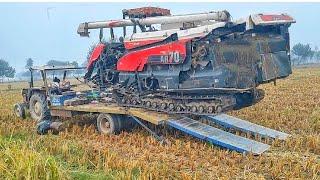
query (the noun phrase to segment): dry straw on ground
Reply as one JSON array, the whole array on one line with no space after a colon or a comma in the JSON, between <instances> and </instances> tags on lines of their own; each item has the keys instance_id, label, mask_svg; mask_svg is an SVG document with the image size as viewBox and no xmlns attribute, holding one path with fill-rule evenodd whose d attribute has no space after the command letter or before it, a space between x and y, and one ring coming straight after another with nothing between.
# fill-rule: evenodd
<instances>
[{"instance_id":1,"label":"dry straw on ground","mask_svg":"<svg viewBox=\"0 0 320 180\"><path fill-rule=\"evenodd\" d=\"M75 126L67 132L63 132L58 136L52 135L40 136L35 133L35 123L29 119L22 121L12 115L12 105L21 100L20 91L15 90L27 84L12 84L12 91L3 91L8 85L1 86L0 106L0 179L73 179L84 178L107 179L119 178L124 179L161 179L165 178L194 179L236 178L261 179L288 179L292 178L315 179L320 179L320 69L315 68L295 69L293 75L284 80L278 80L276 87L271 84L261 86L266 92L266 98L255 106L229 113L241 118L246 119L264 126L290 133L293 136L284 142L277 141L273 142L271 150L260 156L245 155L228 151L177 133L166 133L166 137L171 141L171 145L167 146L161 145L145 132L139 129L129 133L125 132L117 136L104 136L96 133L94 127L88 126L83 127Z\"/></svg>"}]
</instances>

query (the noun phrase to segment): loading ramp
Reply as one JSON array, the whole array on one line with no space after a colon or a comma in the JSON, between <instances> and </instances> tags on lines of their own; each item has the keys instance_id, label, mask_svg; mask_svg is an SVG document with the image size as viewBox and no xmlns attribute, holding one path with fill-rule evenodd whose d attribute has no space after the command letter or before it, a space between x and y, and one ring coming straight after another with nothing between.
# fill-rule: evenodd
<instances>
[{"instance_id":1,"label":"loading ramp","mask_svg":"<svg viewBox=\"0 0 320 180\"><path fill-rule=\"evenodd\" d=\"M228 149L237 151L243 153L249 152L255 154L261 154L269 149L270 147L269 145L244 137L236 135L209 125L200 122L192 119L188 117L183 117L179 119L171 119L167 121L167 124L172 127L184 132L194 137L207 141L211 143ZM232 128L245 133L250 133L254 135L259 135L265 138L270 138L274 139L285 140L289 135L289 134L278 131L244 120L224 114L220 114L215 116L202 116L202 118L207 119L212 121L216 124L223 127Z\"/></svg>"},{"instance_id":2,"label":"loading ramp","mask_svg":"<svg viewBox=\"0 0 320 180\"><path fill-rule=\"evenodd\" d=\"M258 135L265 138L271 138L275 139L284 140L289 136L289 134L272 129L244 120L224 114L218 114L220 115L212 116L205 116L206 119L210 120L215 123L227 128L233 128L233 129L248 133L255 134L253 135Z\"/></svg>"},{"instance_id":3,"label":"loading ramp","mask_svg":"<svg viewBox=\"0 0 320 180\"><path fill-rule=\"evenodd\" d=\"M209 142L215 145L217 145L228 149L233 150L240 152L250 152L254 154L260 154L269 149L269 145L239 136L222 130L202 123L187 117L182 118L177 120L168 120L168 125L180 130L190 135Z\"/></svg>"}]
</instances>

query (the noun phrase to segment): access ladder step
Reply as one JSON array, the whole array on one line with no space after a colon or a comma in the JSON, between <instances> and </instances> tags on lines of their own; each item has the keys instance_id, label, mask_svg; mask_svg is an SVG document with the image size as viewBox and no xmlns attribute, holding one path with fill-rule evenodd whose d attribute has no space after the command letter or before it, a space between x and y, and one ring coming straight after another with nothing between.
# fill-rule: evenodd
<instances>
[{"instance_id":1,"label":"access ladder step","mask_svg":"<svg viewBox=\"0 0 320 180\"><path fill-rule=\"evenodd\" d=\"M240 152L250 152L254 154L260 154L269 149L269 145L239 136L213 127L202 123L187 117L182 118L177 120L173 119L167 121L168 125L175 128L180 130L190 135L206 141L211 142L211 143L228 149L233 150Z\"/></svg>"},{"instance_id":2,"label":"access ladder step","mask_svg":"<svg viewBox=\"0 0 320 180\"><path fill-rule=\"evenodd\" d=\"M215 123L225 127L227 128L231 128L248 133L256 134L261 136L264 137L270 137L276 139L285 140L289 135L289 134L275 130L259 125L234 117L230 116L226 114L219 114L221 115L211 116L203 116L207 119L210 120Z\"/></svg>"}]
</instances>

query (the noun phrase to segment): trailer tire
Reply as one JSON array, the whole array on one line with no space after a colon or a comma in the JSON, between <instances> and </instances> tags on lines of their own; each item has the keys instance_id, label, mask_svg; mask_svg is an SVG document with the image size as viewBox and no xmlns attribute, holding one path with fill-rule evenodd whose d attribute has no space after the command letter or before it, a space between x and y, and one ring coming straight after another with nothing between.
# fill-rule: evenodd
<instances>
[{"instance_id":1,"label":"trailer tire","mask_svg":"<svg viewBox=\"0 0 320 180\"><path fill-rule=\"evenodd\" d=\"M120 131L119 122L116 115L106 114L102 113L98 116L96 124L98 132L102 134L118 134Z\"/></svg>"},{"instance_id":2,"label":"trailer tire","mask_svg":"<svg viewBox=\"0 0 320 180\"><path fill-rule=\"evenodd\" d=\"M137 125L136 121L130 117L128 116L126 116L126 121L125 119L126 123L126 130L128 131L132 131Z\"/></svg>"},{"instance_id":3,"label":"trailer tire","mask_svg":"<svg viewBox=\"0 0 320 180\"><path fill-rule=\"evenodd\" d=\"M26 110L25 110L26 108L24 103L18 103L14 105L14 109L12 110L14 110L14 114L18 117L24 119L26 118Z\"/></svg>"},{"instance_id":4,"label":"trailer tire","mask_svg":"<svg viewBox=\"0 0 320 180\"><path fill-rule=\"evenodd\" d=\"M116 117L118 121L119 127L119 132L124 131L131 131L136 125L135 121L131 118L125 115L117 115Z\"/></svg>"},{"instance_id":5,"label":"trailer tire","mask_svg":"<svg viewBox=\"0 0 320 180\"><path fill-rule=\"evenodd\" d=\"M119 126L119 133L124 130L126 130L126 119L124 118L127 118L123 115L116 115L116 119Z\"/></svg>"},{"instance_id":6,"label":"trailer tire","mask_svg":"<svg viewBox=\"0 0 320 180\"><path fill-rule=\"evenodd\" d=\"M44 94L40 93L36 93L31 96L29 104L29 108L31 117L38 122L39 122L44 119L50 118L50 112L47 103L46 97Z\"/></svg>"}]
</instances>

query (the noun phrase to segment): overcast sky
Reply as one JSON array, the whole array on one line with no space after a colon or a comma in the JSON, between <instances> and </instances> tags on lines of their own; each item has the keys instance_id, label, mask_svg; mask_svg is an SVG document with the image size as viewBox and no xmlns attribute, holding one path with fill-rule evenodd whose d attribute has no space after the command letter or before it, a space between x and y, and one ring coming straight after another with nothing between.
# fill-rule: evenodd
<instances>
[{"instance_id":1,"label":"overcast sky","mask_svg":"<svg viewBox=\"0 0 320 180\"><path fill-rule=\"evenodd\" d=\"M296 19L297 23L292 25L290 29L291 37L291 44L300 43L309 43L313 46L320 46L320 3L216 3L131 3L126 3L0 3L0 57L6 60L19 71L24 70L26 58L30 57L34 59L36 65L45 64L48 60L53 59L67 61L71 61L75 60L81 63L85 60L89 46L98 40L98 33L92 33L90 38L81 38L76 32L79 23L87 21L114 19L122 19L122 9L139 7L144 6L156 6L171 9L171 14L176 14L191 13L218 10L228 10L234 19L248 16L250 14L267 12L276 13L288 13Z\"/></svg>"}]
</instances>

